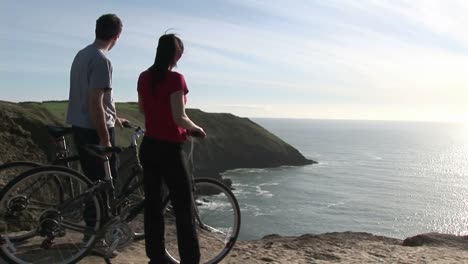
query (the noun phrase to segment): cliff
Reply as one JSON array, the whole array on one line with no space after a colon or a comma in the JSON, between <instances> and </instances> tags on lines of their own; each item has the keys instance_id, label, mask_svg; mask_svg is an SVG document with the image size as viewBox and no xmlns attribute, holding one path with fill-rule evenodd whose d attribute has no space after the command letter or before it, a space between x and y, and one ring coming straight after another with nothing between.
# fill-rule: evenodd
<instances>
[{"instance_id":1,"label":"cliff","mask_svg":"<svg viewBox=\"0 0 468 264\"><path fill-rule=\"evenodd\" d=\"M26 160L41 162L46 162L47 160L45 152L49 144L48 137L44 124L54 124L58 125L62 123L57 118L44 108L36 106L32 104L17 104L8 102L0 101L0 163L4 163L9 161Z\"/></svg>"},{"instance_id":2,"label":"cliff","mask_svg":"<svg viewBox=\"0 0 468 264\"><path fill-rule=\"evenodd\" d=\"M213 113L205 113L199 110L190 109L186 112L194 122L202 126L206 130L208 137L202 141L196 141L194 156L194 162L196 166L195 174L200 176L215 174L228 170L238 168L258 168L275 167L287 165L292 166L305 165L314 163L314 161L306 159L299 151L262 127L247 118L241 118L231 114Z\"/></svg>"}]
</instances>

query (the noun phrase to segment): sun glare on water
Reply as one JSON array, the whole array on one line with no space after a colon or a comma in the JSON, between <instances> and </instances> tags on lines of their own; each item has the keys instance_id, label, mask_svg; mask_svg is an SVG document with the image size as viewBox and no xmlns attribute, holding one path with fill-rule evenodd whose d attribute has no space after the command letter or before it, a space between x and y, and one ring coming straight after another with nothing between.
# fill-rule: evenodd
<instances>
[{"instance_id":1,"label":"sun glare on water","mask_svg":"<svg viewBox=\"0 0 468 264\"><path fill-rule=\"evenodd\" d=\"M463 143L466 151L468 152L468 120L465 122L461 123L462 126L460 130L460 136L463 140Z\"/></svg>"}]
</instances>

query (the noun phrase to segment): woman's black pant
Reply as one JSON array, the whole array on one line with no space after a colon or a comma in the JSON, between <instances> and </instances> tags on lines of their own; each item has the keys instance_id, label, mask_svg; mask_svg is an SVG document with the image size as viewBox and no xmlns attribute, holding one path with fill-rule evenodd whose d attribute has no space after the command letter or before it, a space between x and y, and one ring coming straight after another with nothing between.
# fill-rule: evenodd
<instances>
[{"instance_id":1,"label":"woman's black pant","mask_svg":"<svg viewBox=\"0 0 468 264\"><path fill-rule=\"evenodd\" d=\"M200 257L200 252L194 219L194 210L192 201L191 180L188 175L184 156L182 149L182 144L162 141L151 138L145 136L141 145L139 154L144 172L144 186L146 199L145 204L145 235L146 251L151 263L166 263L164 236L163 203L163 182L166 184L169 191L169 196L175 213L179 254L181 258L181 263L185 264L194 263L199 263Z\"/></svg>"}]
</instances>

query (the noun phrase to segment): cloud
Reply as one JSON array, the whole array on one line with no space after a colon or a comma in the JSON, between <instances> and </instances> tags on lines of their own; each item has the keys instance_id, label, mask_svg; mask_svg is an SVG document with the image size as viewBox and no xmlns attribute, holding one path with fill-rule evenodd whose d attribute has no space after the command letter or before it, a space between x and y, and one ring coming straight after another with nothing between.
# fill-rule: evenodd
<instances>
[{"instance_id":1,"label":"cloud","mask_svg":"<svg viewBox=\"0 0 468 264\"><path fill-rule=\"evenodd\" d=\"M237 105L222 105L222 107L231 108L237 108L244 109L255 110L259 109L263 111L270 111L272 110L272 106L270 105L252 105L241 104Z\"/></svg>"},{"instance_id":2,"label":"cloud","mask_svg":"<svg viewBox=\"0 0 468 264\"><path fill-rule=\"evenodd\" d=\"M60 4L55 7L52 2L27 4L19 4L12 9L25 14L12 23L14 16L2 10L0 35L3 60L0 64L0 73L20 71L36 74L43 72L65 74L77 49L92 41L93 22L98 15L111 8L124 20L124 31L118 44L109 54L114 64L115 83L124 88L116 95L117 99L136 100L135 85L138 74L152 63L158 36L170 28L175 28L186 44L186 52L179 64L179 70L186 75L194 102L202 108L208 105L214 109L230 109L234 111L251 111L261 113L298 114L297 104L309 110L303 113L312 117L326 112L328 116L366 116L365 112L381 113L382 118L393 115L391 109L404 109L413 116L434 116L432 109L447 109L458 113L468 110L464 100L468 95L468 79L465 72L468 67L468 36L464 33L468 18L463 11L468 9L468 1L405 0L383 1L364 0L360 1L294 1L286 3L281 1L222 0L208 6L186 5L182 8L177 8L169 3L162 5L153 3L143 6L121 3L110 5L88 1L79 4L82 9L97 5L93 12L72 12L78 5ZM11 45L18 42L25 46L14 50ZM44 50L28 49L28 45L39 47ZM53 15L44 15L43 10L51 10ZM394 116L399 118L405 115L394 112ZM210 101L221 102L214 106ZM457 106L450 109L447 105Z\"/></svg>"}]
</instances>

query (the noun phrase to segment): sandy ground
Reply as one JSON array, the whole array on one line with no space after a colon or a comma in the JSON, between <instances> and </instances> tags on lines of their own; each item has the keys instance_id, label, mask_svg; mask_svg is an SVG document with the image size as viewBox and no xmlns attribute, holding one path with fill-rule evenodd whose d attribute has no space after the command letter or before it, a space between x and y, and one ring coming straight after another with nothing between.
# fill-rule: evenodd
<instances>
[{"instance_id":1,"label":"sandy ground","mask_svg":"<svg viewBox=\"0 0 468 264\"><path fill-rule=\"evenodd\" d=\"M250 241L238 241L232 251L221 263L304 263L468 263L468 238L436 234L421 235L419 239L413 240L414 244L419 246L403 246L403 240L394 239L365 233L343 232L341 233L330 233L319 235L305 235L297 237L283 237L272 235L260 240ZM144 248L144 242L135 242L123 251L119 253L117 257L111 260L113 264L140 264L147 263ZM93 256L88 256L80 262L85 264L98 263L104 263L103 259Z\"/></svg>"}]
</instances>

